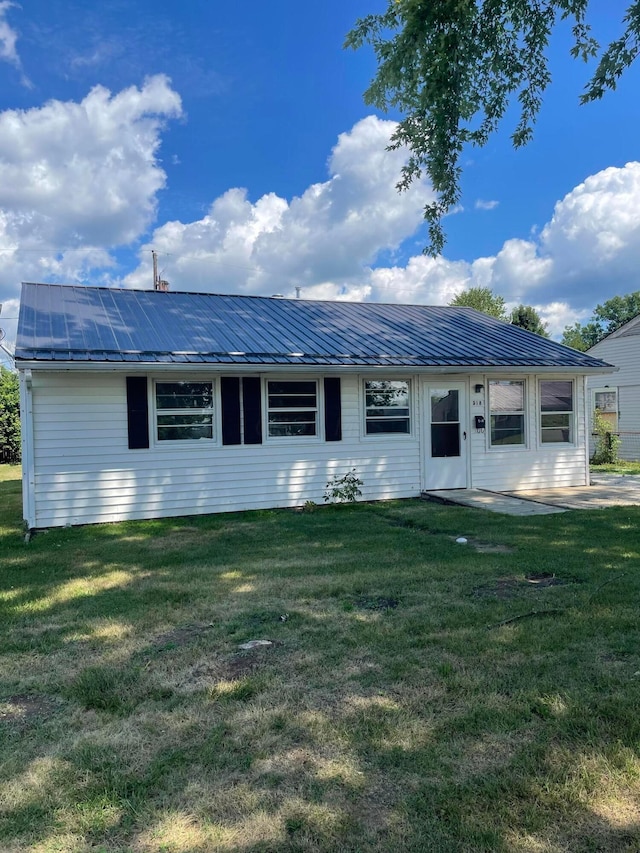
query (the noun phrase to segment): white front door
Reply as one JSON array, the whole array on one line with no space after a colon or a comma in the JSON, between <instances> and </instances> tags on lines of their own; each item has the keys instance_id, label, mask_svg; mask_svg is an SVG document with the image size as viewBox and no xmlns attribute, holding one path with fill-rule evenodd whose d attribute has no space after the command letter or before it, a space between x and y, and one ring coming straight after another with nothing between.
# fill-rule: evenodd
<instances>
[{"instance_id":1,"label":"white front door","mask_svg":"<svg viewBox=\"0 0 640 853\"><path fill-rule=\"evenodd\" d=\"M423 388L425 437L424 452L425 489L430 490L467 488L467 439L466 388L463 382L426 382Z\"/></svg>"}]
</instances>

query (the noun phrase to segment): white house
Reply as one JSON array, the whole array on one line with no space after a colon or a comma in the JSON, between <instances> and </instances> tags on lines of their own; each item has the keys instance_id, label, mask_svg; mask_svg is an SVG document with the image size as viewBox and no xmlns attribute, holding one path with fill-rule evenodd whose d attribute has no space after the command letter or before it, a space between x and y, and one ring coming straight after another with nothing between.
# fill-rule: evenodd
<instances>
[{"instance_id":1,"label":"white house","mask_svg":"<svg viewBox=\"0 0 640 853\"><path fill-rule=\"evenodd\" d=\"M406 498L425 490L470 487L497 491L588 484L588 408L585 404L587 377L610 373L608 364L467 308L390 305L35 284L23 284L16 353L21 385L25 519L30 528L298 505L308 500L322 502L328 480L354 469L364 482L363 499Z\"/></svg>"},{"instance_id":2,"label":"white house","mask_svg":"<svg viewBox=\"0 0 640 853\"><path fill-rule=\"evenodd\" d=\"M615 375L608 377L590 377L588 384L589 398L589 407L591 412L598 408L611 425L612 432L619 433L621 440L619 454L621 458L631 460L640 460L640 314L609 335L589 350L589 354L599 359L603 359L619 368Z\"/></svg>"}]
</instances>

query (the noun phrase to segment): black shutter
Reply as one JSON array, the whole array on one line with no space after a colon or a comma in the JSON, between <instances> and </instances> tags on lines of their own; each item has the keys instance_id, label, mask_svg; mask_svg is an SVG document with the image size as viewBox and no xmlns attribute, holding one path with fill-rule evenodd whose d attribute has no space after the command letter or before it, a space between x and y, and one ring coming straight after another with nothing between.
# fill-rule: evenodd
<instances>
[{"instance_id":1,"label":"black shutter","mask_svg":"<svg viewBox=\"0 0 640 853\"><path fill-rule=\"evenodd\" d=\"M341 383L340 378L334 377L326 377L324 380L324 402L325 424L325 441L340 441L342 438L341 421Z\"/></svg>"},{"instance_id":2,"label":"black shutter","mask_svg":"<svg viewBox=\"0 0 640 853\"><path fill-rule=\"evenodd\" d=\"M147 389L147 376L132 376L126 378L128 437L128 445L130 449L149 448L148 400Z\"/></svg>"},{"instance_id":3,"label":"black shutter","mask_svg":"<svg viewBox=\"0 0 640 853\"><path fill-rule=\"evenodd\" d=\"M262 438L261 387L261 381L259 377L244 377L242 381L242 394L244 425L244 444L262 444Z\"/></svg>"},{"instance_id":4,"label":"black shutter","mask_svg":"<svg viewBox=\"0 0 640 853\"><path fill-rule=\"evenodd\" d=\"M221 406L222 428L222 441L223 445L236 445L241 444L240 387L240 379L236 377L221 377Z\"/></svg>"}]
</instances>

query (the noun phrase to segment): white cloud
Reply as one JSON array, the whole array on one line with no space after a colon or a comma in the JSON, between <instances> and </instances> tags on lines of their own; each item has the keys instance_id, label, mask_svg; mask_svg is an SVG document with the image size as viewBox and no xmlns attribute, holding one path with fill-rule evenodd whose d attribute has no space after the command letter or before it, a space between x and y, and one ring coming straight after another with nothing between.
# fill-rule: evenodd
<instances>
[{"instance_id":1,"label":"white cloud","mask_svg":"<svg viewBox=\"0 0 640 853\"><path fill-rule=\"evenodd\" d=\"M152 246L168 254L165 272L175 289L293 295L295 285L302 285L304 297L445 304L467 287L490 287L505 298L509 306L523 302L537 308L553 334L560 335L565 325L586 319L598 300L639 287L635 272L640 265L640 222L635 213L640 207L640 163L605 170L587 179L556 204L553 216L537 237L507 240L497 254L470 262L417 256L398 266L375 266L378 253L398 247L421 223L422 208L432 195L426 184L415 185L409 193L398 195L395 186L403 155L385 149L394 124L370 117L341 134L329 160L329 180L309 187L300 197L288 201L269 193L252 204L244 190L232 189L213 202L207 217L192 223L170 222L154 231ZM129 286L150 286L150 262L144 254L141 266L124 281ZM486 210L496 205L483 201Z\"/></svg>"},{"instance_id":2,"label":"white cloud","mask_svg":"<svg viewBox=\"0 0 640 853\"><path fill-rule=\"evenodd\" d=\"M329 180L310 186L303 194L288 201L270 193L251 203L245 190L231 189L215 201L204 219L190 223L170 222L156 229L148 247L143 250L141 267L126 279L127 286L145 286L149 279L148 250L152 247L167 254L166 275L177 289L240 291L261 294L292 293L296 285L304 287L306 296L331 293L343 298L370 292L363 276L382 251L395 249L420 226L422 210L433 194L424 183L417 183L401 195L394 189L404 158L403 152L386 150L395 123L370 116L357 123L350 132L341 134L328 162Z\"/></svg>"},{"instance_id":3,"label":"white cloud","mask_svg":"<svg viewBox=\"0 0 640 853\"><path fill-rule=\"evenodd\" d=\"M245 189L231 188L212 202L205 216L194 222L169 221L157 227L139 254L139 267L118 281L110 250L116 246L128 246L145 234L156 215L157 196L167 177L156 159L165 120L181 114L180 97L162 75L114 95L98 86L80 103L52 101L38 109L0 112L0 299L15 298L18 280L78 280L147 288L151 286L151 247L160 252L160 267L173 289L291 295L299 285L305 298L446 304L460 291L471 286L491 287L512 305L521 302L535 306L554 335L576 320L585 321L594 305L612 295L637 289L640 264L640 162L604 170L588 178L557 203L548 224L529 240L507 239L495 255L468 262L420 256L380 265L380 258L397 258L400 246L422 225L422 210L434 195L423 181L399 195L395 187L405 154L385 150L395 124L370 116L339 137L328 161L328 177L290 200L270 192L253 201ZM476 207L488 210L496 204L478 200Z\"/></svg>"},{"instance_id":4,"label":"white cloud","mask_svg":"<svg viewBox=\"0 0 640 853\"><path fill-rule=\"evenodd\" d=\"M10 0L3 0L0 3L0 59L10 63L17 67L20 67L20 59L16 49L17 38L17 34L8 23L6 19L6 15L9 9L16 5Z\"/></svg>"},{"instance_id":5,"label":"white cloud","mask_svg":"<svg viewBox=\"0 0 640 853\"><path fill-rule=\"evenodd\" d=\"M19 8L18 4L8 0L0 0L0 60L7 62L14 66L20 73L21 83L28 88L32 88L31 82L24 73L21 60L16 47L18 36L17 32L11 27L6 18L7 13L12 7Z\"/></svg>"},{"instance_id":6,"label":"white cloud","mask_svg":"<svg viewBox=\"0 0 640 853\"><path fill-rule=\"evenodd\" d=\"M19 279L44 280L74 280L85 277L112 263L108 249L130 243L142 235L156 215L157 192L164 186L166 177L156 159L164 120L181 114L180 98L163 75L147 79L141 88L131 87L113 95L101 85L91 90L82 103L51 101L41 107L24 111L10 110L0 113L0 299L14 294Z\"/></svg>"},{"instance_id":7,"label":"white cloud","mask_svg":"<svg viewBox=\"0 0 640 853\"><path fill-rule=\"evenodd\" d=\"M640 219L636 213L640 208L640 163L632 162L621 168L608 168L588 178L556 204L552 217L539 234L528 240L508 239L496 255L467 262L454 263L442 258L435 262L422 257L412 258L406 266L374 270L370 275L374 298L392 298L396 293L399 301L449 303L453 292L470 287L489 287L504 297L511 306L521 302L537 307L553 335L560 335L565 326L588 319L596 304L616 295L640 289Z\"/></svg>"},{"instance_id":8,"label":"white cloud","mask_svg":"<svg viewBox=\"0 0 640 853\"><path fill-rule=\"evenodd\" d=\"M495 209L499 205L499 201L495 200L489 200L477 199L474 205L476 209L481 210L485 210L489 211Z\"/></svg>"}]
</instances>

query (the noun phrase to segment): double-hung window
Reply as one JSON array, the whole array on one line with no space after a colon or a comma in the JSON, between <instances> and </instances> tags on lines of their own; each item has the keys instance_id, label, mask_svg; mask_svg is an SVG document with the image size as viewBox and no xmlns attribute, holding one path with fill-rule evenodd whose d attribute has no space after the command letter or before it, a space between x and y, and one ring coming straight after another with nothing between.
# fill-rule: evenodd
<instances>
[{"instance_id":1,"label":"double-hung window","mask_svg":"<svg viewBox=\"0 0 640 853\"><path fill-rule=\"evenodd\" d=\"M573 443L573 425L574 417L573 382L569 380L540 380L541 431L541 443Z\"/></svg>"},{"instance_id":2,"label":"double-hung window","mask_svg":"<svg viewBox=\"0 0 640 853\"><path fill-rule=\"evenodd\" d=\"M365 390L365 431L367 435L392 434L410 434L410 388L409 381L389 380L373 380L364 382Z\"/></svg>"},{"instance_id":3,"label":"double-hung window","mask_svg":"<svg viewBox=\"0 0 640 853\"><path fill-rule=\"evenodd\" d=\"M190 441L207 439L211 440L214 436L214 416L213 385L212 381L155 381L155 404L156 434L158 442L181 441Z\"/></svg>"},{"instance_id":4,"label":"double-hung window","mask_svg":"<svg viewBox=\"0 0 640 853\"><path fill-rule=\"evenodd\" d=\"M268 436L273 437L312 437L318 435L318 397L316 380L268 380L267 385L267 408Z\"/></svg>"},{"instance_id":5,"label":"double-hung window","mask_svg":"<svg viewBox=\"0 0 640 853\"><path fill-rule=\"evenodd\" d=\"M517 446L524 446L526 441L525 428L525 384L523 380L501 380L497 379L489 381L490 429L490 443L492 447Z\"/></svg>"}]
</instances>

